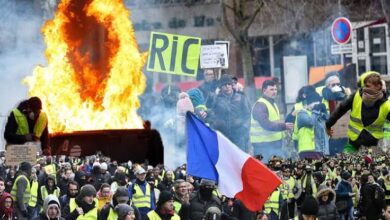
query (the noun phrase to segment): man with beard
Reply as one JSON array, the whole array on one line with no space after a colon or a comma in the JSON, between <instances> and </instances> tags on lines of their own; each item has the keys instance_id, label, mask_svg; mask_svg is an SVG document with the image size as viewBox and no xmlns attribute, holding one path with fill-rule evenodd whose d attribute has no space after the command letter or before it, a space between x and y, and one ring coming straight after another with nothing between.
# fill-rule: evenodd
<instances>
[{"instance_id":1,"label":"man with beard","mask_svg":"<svg viewBox=\"0 0 390 220\"><path fill-rule=\"evenodd\" d=\"M60 197L60 204L62 208L67 207L65 206L69 205L70 199L74 198L78 195L79 191L79 184L75 181L70 181L68 185L67 192L66 194Z\"/></svg>"},{"instance_id":2,"label":"man with beard","mask_svg":"<svg viewBox=\"0 0 390 220\"><path fill-rule=\"evenodd\" d=\"M139 169L135 172L136 174L136 180L129 190L129 196L132 200L135 207L137 207L141 215L141 220L145 220L146 218L147 213L155 209L155 195L154 190L146 180L146 171L142 168L137 168Z\"/></svg>"},{"instance_id":3,"label":"man with beard","mask_svg":"<svg viewBox=\"0 0 390 220\"><path fill-rule=\"evenodd\" d=\"M69 204L64 208L64 212L63 214L66 220L74 220L79 219L77 218L82 215L83 219L97 219L98 217L97 202L95 198L96 198L96 192L95 187L89 184L86 184L81 188L80 193L76 198L71 198Z\"/></svg>"},{"instance_id":4,"label":"man with beard","mask_svg":"<svg viewBox=\"0 0 390 220\"><path fill-rule=\"evenodd\" d=\"M215 182L206 179L202 179L200 185L199 191L196 193L194 197L190 199L190 219L202 219L202 217L204 217L206 213L205 213L208 208L213 206L222 209L221 202L219 198L214 195L213 196L213 191L215 188Z\"/></svg>"}]
</instances>

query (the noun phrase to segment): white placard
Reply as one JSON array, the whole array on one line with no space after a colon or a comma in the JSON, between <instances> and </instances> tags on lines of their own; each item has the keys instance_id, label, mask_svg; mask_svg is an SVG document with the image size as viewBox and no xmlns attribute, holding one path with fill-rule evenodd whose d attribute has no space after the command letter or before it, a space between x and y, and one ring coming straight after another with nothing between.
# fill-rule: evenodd
<instances>
[{"instance_id":1,"label":"white placard","mask_svg":"<svg viewBox=\"0 0 390 220\"><path fill-rule=\"evenodd\" d=\"M201 45L200 64L202 69L213 68L219 68L226 69L228 68L228 64L227 47L224 45L203 45L202 47Z\"/></svg>"},{"instance_id":2,"label":"white placard","mask_svg":"<svg viewBox=\"0 0 390 220\"><path fill-rule=\"evenodd\" d=\"M381 39L379 38L374 38L373 40L373 44L381 44Z\"/></svg>"},{"instance_id":3,"label":"white placard","mask_svg":"<svg viewBox=\"0 0 390 220\"><path fill-rule=\"evenodd\" d=\"M352 44L333 44L335 45L331 45L331 54L341 54L352 53Z\"/></svg>"}]
</instances>

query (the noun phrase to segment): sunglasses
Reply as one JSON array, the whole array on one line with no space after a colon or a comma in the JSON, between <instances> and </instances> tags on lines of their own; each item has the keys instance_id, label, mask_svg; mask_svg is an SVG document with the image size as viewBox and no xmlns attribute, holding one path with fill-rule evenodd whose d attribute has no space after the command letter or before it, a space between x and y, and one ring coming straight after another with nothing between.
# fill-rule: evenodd
<instances>
[{"instance_id":1,"label":"sunglasses","mask_svg":"<svg viewBox=\"0 0 390 220\"><path fill-rule=\"evenodd\" d=\"M342 86L341 85L340 83L334 83L329 85L332 87L338 86Z\"/></svg>"}]
</instances>

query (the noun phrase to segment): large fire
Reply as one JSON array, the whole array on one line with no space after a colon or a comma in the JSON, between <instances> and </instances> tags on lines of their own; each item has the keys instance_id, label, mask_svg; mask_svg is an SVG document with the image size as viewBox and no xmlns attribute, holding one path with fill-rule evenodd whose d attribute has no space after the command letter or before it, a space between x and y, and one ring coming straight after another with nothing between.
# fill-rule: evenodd
<instances>
[{"instance_id":1,"label":"large fire","mask_svg":"<svg viewBox=\"0 0 390 220\"><path fill-rule=\"evenodd\" d=\"M137 45L133 28L130 19L130 13L125 7L122 0L62 0L55 15L54 19L47 22L42 29L47 47L45 53L49 64L45 67L39 66L35 68L32 76L27 77L25 81L29 88L29 95L41 97L43 104L43 110L47 113L49 120L49 128L51 133L87 130L138 128L142 128L142 120L136 113L139 106L138 96L143 93L145 86L145 78L142 71L146 58L146 54L141 54Z\"/></svg>"}]
</instances>

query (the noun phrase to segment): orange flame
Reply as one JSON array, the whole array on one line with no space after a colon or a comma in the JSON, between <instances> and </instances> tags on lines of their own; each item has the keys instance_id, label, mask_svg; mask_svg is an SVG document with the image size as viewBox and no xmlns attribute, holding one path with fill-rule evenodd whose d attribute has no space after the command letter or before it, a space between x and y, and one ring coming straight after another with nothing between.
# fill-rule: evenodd
<instances>
[{"instance_id":1,"label":"orange flame","mask_svg":"<svg viewBox=\"0 0 390 220\"><path fill-rule=\"evenodd\" d=\"M43 104L43 110L47 113L49 120L49 129L51 133L84 130L142 128L142 119L135 113L139 106L138 96L144 92L146 80L142 72L146 59L146 54L140 53L130 19L130 13L125 7L122 0L63 0L58 9L53 20L48 21L42 29L47 47L45 52L48 62L47 67L37 66L34 70L33 75L28 77L24 80L29 88L29 95L41 97Z\"/></svg>"}]
</instances>

